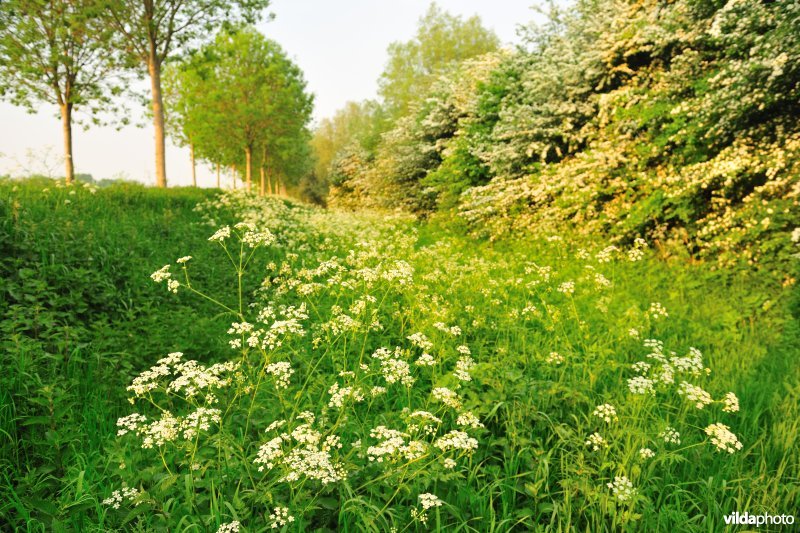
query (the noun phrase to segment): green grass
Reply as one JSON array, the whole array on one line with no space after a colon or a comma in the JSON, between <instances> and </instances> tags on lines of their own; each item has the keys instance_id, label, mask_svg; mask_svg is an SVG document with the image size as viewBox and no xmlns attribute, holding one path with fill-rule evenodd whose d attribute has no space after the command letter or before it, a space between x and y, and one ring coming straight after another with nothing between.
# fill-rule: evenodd
<instances>
[{"instance_id":1,"label":"green grass","mask_svg":"<svg viewBox=\"0 0 800 533\"><path fill-rule=\"evenodd\" d=\"M592 259L605 244L530 238L491 244L470 240L446 228L372 216L323 212L273 200L232 200L194 210L215 193L189 189L161 191L125 185L73 194L48 182L0 182L0 321L4 373L0 379L0 523L22 530L136 530L215 531L220 524L239 519L248 531L268 530L273 507L286 505L296 518L286 531L334 530L553 531L720 531L729 512L793 513L800 498L800 365L799 295L796 286L782 287L756 271L716 271L706 265L662 260L648 252L642 261ZM157 453L142 449L132 434L116 439L116 419L135 411L158 414L151 405L130 406L125 388L134 377L173 350L206 364L235 359L243 364L242 382L218 393L224 421L193 442L167 444ZM403 430L403 408L431 410L452 428L455 413L430 399L429 390L444 386L457 389L462 401L487 427L468 431L480 443L474 454L453 454L457 467L445 470L434 447L418 463L394 457L379 465L358 457L355 439L374 446L369 430L379 425ZM291 484L253 467L258 447L273 436L263 432L272 421L312 410L324 435L337 434L346 444L337 456L348 468L347 478L328 485L306 480ZM739 414L722 413L716 403L699 411L667 385L653 398L631 395L626 384L633 363L650 353L641 342L652 337L683 356L691 346L700 349L711 375L689 379L718 399L731 390L742 402ZM387 394L337 409L328 407L329 388L341 370L356 371L377 348L401 346L409 363L420 354L406 337L419 331L431 339L437 366L427 370L411 366L417 382L411 387L385 383L378 369L359 374L352 386L386 386ZM230 350L226 329L243 317L251 321L264 305L296 305L307 304L306 335L285 335L282 346L264 350ZM207 238L218 228L245 217L274 231L278 242L255 251L244 273L240 300L236 273L224 252ZM234 309L243 302L241 318L182 287L175 296L148 278L152 272L186 254L193 287ZM368 296L376 298L365 306L381 321L382 329L330 330L330 323ZM717 452L702 430L714 421L727 424L745 446L734 454ZM262 363L289 360L295 372L285 392L268 385ZM100 503L123 484L143 490L141 505L114 510ZM362 268L389 273L400 259L413 267L413 283L404 285L386 278L367 283ZM618 474L629 477L639 492L632 502L616 502L605 485ZM446 503L430 511L426 528L410 516L420 493L433 492ZM451 374L461 344L468 346L475 361L471 381L460 384ZM603 402L616 405L620 422L607 427L591 414ZM152 397L180 416L191 406L174 394ZM657 437L667 423L681 431L682 445L668 446ZM604 434L609 447L594 453L583 443L594 430ZM341 274L307 272L337 256ZM670 316L659 320L647 315L651 302L663 303ZM321 285L306 297L296 290L293 280ZM646 444L657 452L655 458L642 462L637 451ZM437 323L460 327L462 335L443 334ZM573 296L557 290L565 280L577 283ZM595 287L594 273L602 273L611 287ZM564 364L547 362L551 351L563 355ZM585 260L578 251L583 245L592 251ZM186 454L200 469L194 474Z\"/></svg>"}]
</instances>

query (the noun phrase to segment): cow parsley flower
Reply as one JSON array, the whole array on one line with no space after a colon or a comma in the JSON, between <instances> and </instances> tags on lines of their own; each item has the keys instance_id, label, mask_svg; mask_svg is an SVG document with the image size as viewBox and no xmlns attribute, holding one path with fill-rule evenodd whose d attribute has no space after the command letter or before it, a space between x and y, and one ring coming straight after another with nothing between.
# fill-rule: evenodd
<instances>
[{"instance_id":1,"label":"cow parsley flower","mask_svg":"<svg viewBox=\"0 0 800 533\"><path fill-rule=\"evenodd\" d=\"M268 364L265 368L265 373L271 375L275 378L275 385L276 389L285 389L289 387L291 375L295 372L291 367L291 363L283 361L285 362L277 362Z\"/></svg>"},{"instance_id":2,"label":"cow parsley flower","mask_svg":"<svg viewBox=\"0 0 800 533\"><path fill-rule=\"evenodd\" d=\"M295 517L289 514L289 508L278 506L280 507L275 507L273 512L269 516L270 524L270 528L275 529L282 527L286 525L295 521Z\"/></svg>"},{"instance_id":3,"label":"cow parsley flower","mask_svg":"<svg viewBox=\"0 0 800 533\"><path fill-rule=\"evenodd\" d=\"M456 423L460 426L469 427L474 429L483 428L484 424L480 421L478 417L471 412L465 411L458 416Z\"/></svg>"},{"instance_id":4,"label":"cow parsley flower","mask_svg":"<svg viewBox=\"0 0 800 533\"><path fill-rule=\"evenodd\" d=\"M621 503L627 502L635 496L637 492L630 480L625 476L616 476L612 482L607 483L607 487L611 489L612 495Z\"/></svg>"},{"instance_id":5,"label":"cow parsley flower","mask_svg":"<svg viewBox=\"0 0 800 533\"><path fill-rule=\"evenodd\" d=\"M168 281L167 279L167 290L172 293L177 294L179 288L181 284L177 280L173 279L169 279Z\"/></svg>"},{"instance_id":6,"label":"cow parsley flower","mask_svg":"<svg viewBox=\"0 0 800 533\"><path fill-rule=\"evenodd\" d=\"M679 385L678 392L679 395L684 395L689 401L694 402L697 409L702 409L707 405L713 403L713 400L708 392L699 387L684 381Z\"/></svg>"},{"instance_id":7,"label":"cow parsley flower","mask_svg":"<svg viewBox=\"0 0 800 533\"><path fill-rule=\"evenodd\" d=\"M610 245L599 252L595 255L595 259L600 263L606 263L612 261L615 253L619 251L619 248L614 245Z\"/></svg>"},{"instance_id":8,"label":"cow parsley flower","mask_svg":"<svg viewBox=\"0 0 800 533\"><path fill-rule=\"evenodd\" d=\"M645 447L639 450L639 454L641 459L646 460L654 457L655 456L655 452L649 448Z\"/></svg>"},{"instance_id":9,"label":"cow parsley flower","mask_svg":"<svg viewBox=\"0 0 800 533\"><path fill-rule=\"evenodd\" d=\"M419 501L425 511L434 507L438 507L442 506L444 502L435 495L430 493L423 493L418 496Z\"/></svg>"},{"instance_id":10,"label":"cow parsley flower","mask_svg":"<svg viewBox=\"0 0 800 533\"><path fill-rule=\"evenodd\" d=\"M657 302L650 303L650 306L648 312L649 315L652 319L657 320L663 318L667 318L669 315L666 309L662 304Z\"/></svg>"},{"instance_id":11,"label":"cow parsley flower","mask_svg":"<svg viewBox=\"0 0 800 533\"><path fill-rule=\"evenodd\" d=\"M744 447L735 434L730 431L728 426L720 423L716 423L708 426L704 430L707 435L711 437L711 441L719 450L733 453L737 450L740 450Z\"/></svg>"},{"instance_id":12,"label":"cow parsley flower","mask_svg":"<svg viewBox=\"0 0 800 533\"><path fill-rule=\"evenodd\" d=\"M455 450L462 450L470 453L478 447L478 441L462 431L454 430L437 439L434 446L444 451L452 449Z\"/></svg>"},{"instance_id":13,"label":"cow parsley flower","mask_svg":"<svg viewBox=\"0 0 800 533\"><path fill-rule=\"evenodd\" d=\"M559 293L560 292L566 295L570 295L574 294L575 290L575 283L572 281L567 281L560 284L557 289Z\"/></svg>"},{"instance_id":14,"label":"cow parsley flower","mask_svg":"<svg viewBox=\"0 0 800 533\"><path fill-rule=\"evenodd\" d=\"M654 380L641 376L636 376L627 380L629 390L635 394L655 394L654 384Z\"/></svg>"},{"instance_id":15,"label":"cow parsley flower","mask_svg":"<svg viewBox=\"0 0 800 533\"><path fill-rule=\"evenodd\" d=\"M166 265L158 270L152 273L150 277L157 283L171 279L171 274L169 271L171 265Z\"/></svg>"},{"instance_id":16,"label":"cow parsley flower","mask_svg":"<svg viewBox=\"0 0 800 533\"><path fill-rule=\"evenodd\" d=\"M210 241L223 243L225 239L229 238L231 234L231 230L229 226L224 226L215 232L208 240Z\"/></svg>"},{"instance_id":17,"label":"cow parsley flower","mask_svg":"<svg viewBox=\"0 0 800 533\"><path fill-rule=\"evenodd\" d=\"M408 435L397 430L391 429L384 426L378 426L370 431L370 437L380 440L376 445L368 447L367 451L367 455L370 461L381 463L387 458L403 452L406 447L405 439Z\"/></svg>"},{"instance_id":18,"label":"cow parsley flower","mask_svg":"<svg viewBox=\"0 0 800 533\"><path fill-rule=\"evenodd\" d=\"M347 399L351 399L356 402L360 402L364 400L364 396L360 389L348 386L346 387L340 387L339 383L335 383L329 388L328 393L332 396L328 403L328 407L332 407L341 408Z\"/></svg>"},{"instance_id":19,"label":"cow parsley flower","mask_svg":"<svg viewBox=\"0 0 800 533\"><path fill-rule=\"evenodd\" d=\"M113 491L110 497L103 500L103 505L108 505L115 509L119 509L122 503L126 500L130 503L134 503L134 506L137 506L143 502L137 499L141 493L138 489L134 488L122 487L122 489Z\"/></svg>"},{"instance_id":20,"label":"cow parsley flower","mask_svg":"<svg viewBox=\"0 0 800 533\"><path fill-rule=\"evenodd\" d=\"M432 395L434 399L452 408L457 409L461 407L460 399L457 393L445 387L441 387L432 389Z\"/></svg>"},{"instance_id":21,"label":"cow parsley flower","mask_svg":"<svg viewBox=\"0 0 800 533\"><path fill-rule=\"evenodd\" d=\"M596 433L591 434L585 442L585 446L590 447L593 451L598 451L602 448L609 446L606 441L599 433L595 432Z\"/></svg>"},{"instance_id":22,"label":"cow parsley flower","mask_svg":"<svg viewBox=\"0 0 800 533\"><path fill-rule=\"evenodd\" d=\"M254 463L261 465L258 469L261 473L265 469L272 469L283 454L281 447L282 437L275 437L260 447L255 460Z\"/></svg>"},{"instance_id":23,"label":"cow parsley flower","mask_svg":"<svg viewBox=\"0 0 800 533\"><path fill-rule=\"evenodd\" d=\"M218 409L210 409L198 406L197 410L187 416L181 423L181 430L184 439L189 440L193 439L197 434L198 430L208 431L210 428L211 423L219 423L221 420L221 411Z\"/></svg>"},{"instance_id":24,"label":"cow parsley flower","mask_svg":"<svg viewBox=\"0 0 800 533\"><path fill-rule=\"evenodd\" d=\"M722 410L729 413L735 413L739 411L739 401L737 397L733 392L729 392L724 396L723 400L724 406Z\"/></svg>"},{"instance_id":25,"label":"cow parsley flower","mask_svg":"<svg viewBox=\"0 0 800 533\"><path fill-rule=\"evenodd\" d=\"M458 379L467 382L472 380L471 376L469 372L473 368L475 364L473 359L470 356L467 355L460 357L456 364L456 368L453 374Z\"/></svg>"},{"instance_id":26,"label":"cow parsley flower","mask_svg":"<svg viewBox=\"0 0 800 533\"><path fill-rule=\"evenodd\" d=\"M659 434L659 438L663 439L665 443L671 444L675 444L679 445L681 442L680 437L680 433L672 427L668 426Z\"/></svg>"},{"instance_id":27,"label":"cow parsley flower","mask_svg":"<svg viewBox=\"0 0 800 533\"><path fill-rule=\"evenodd\" d=\"M221 524L216 533L238 533L240 530L240 521L233 521L233 522Z\"/></svg>"},{"instance_id":28,"label":"cow parsley flower","mask_svg":"<svg viewBox=\"0 0 800 533\"><path fill-rule=\"evenodd\" d=\"M427 353L423 353L415 362L414 364L418 366L433 366L436 364L436 360L431 355Z\"/></svg>"},{"instance_id":29,"label":"cow parsley flower","mask_svg":"<svg viewBox=\"0 0 800 533\"><path fill-rule=\"evenodd\" d=\"M618 421L617 413L615 407L609 404L604 404L597 406L593 412L593 415L608 423L614 422Z\"/></svg>"}]
</instances>

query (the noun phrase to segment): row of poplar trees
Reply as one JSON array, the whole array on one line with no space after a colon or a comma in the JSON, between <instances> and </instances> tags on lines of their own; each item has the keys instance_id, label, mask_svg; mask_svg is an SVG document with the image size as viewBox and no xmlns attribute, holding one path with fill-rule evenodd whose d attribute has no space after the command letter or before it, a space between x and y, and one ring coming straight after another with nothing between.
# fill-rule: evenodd
<instances>
[{"instance_id":1,"label":"row of poplar trees","mask_svg":"<svg viewBox=\"0 0 800 533\"><path fill-rule=\"evenodd\" d=\"M75 111L81 111L94 123L127 123L126 113L118 107L130 90L132 76L149 77L149 106L154 126L156 181L158 187L167 187L165 140L168 133L180 144L189 145L192 155L218 166L240 171L251 188L256 171L261 175L261 192L278 192L281 176L288 179L302 172L308 149L308 124L313 105L301 71L287 57L281 48L248 25L257 22L269 4L269 0L4 0L0 2L0 96L35 112L42 103L58 106L62 121L66 182L74 180L72 133Z\"/></svg>"}]
</instances>

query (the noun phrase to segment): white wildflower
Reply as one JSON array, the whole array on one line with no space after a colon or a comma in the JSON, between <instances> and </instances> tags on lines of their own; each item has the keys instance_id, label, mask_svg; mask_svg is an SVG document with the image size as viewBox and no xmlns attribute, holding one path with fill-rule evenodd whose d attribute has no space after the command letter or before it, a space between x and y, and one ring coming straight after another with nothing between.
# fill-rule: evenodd
<instances>
[{"instance_id":1,"label":"white wildflower","mask_svg":"<svg viewBox=\"0 0 800 533\"><path fill-rule=\"evenodd\" d=\"M432 389L432 395L437 401L441 402L450 407L458 410L461 406L460 398L457 393L445 387L441 387Z\"/></svg>"},{"instance_id":2,"label":"white wildflower","mask_svg":"<svg viewBox=\"0 0 800 533\"><path fill-rule=\"evenodd\" d=\"M462 431L454 430L437 439L434 445L443 451L452 450L462 450L468 452L475 450L478 446L478 441Z\"/></svg>"},{"instance_id":3,"label":"white wildflower","mask_svg":"<svg viewBox=\"0 0 800 533\"><path fill-rule=\"evenodd\" d=\"M434 507L438 507L442 506L444 502L435 495L430 493L423 493L418 496L419 501L425 511Z\"/></svg>"},{"instance_id":4,"label":"white wildflower","mask_svg":"<svg viewBox=\"0 0 800 533\"><path fill-rule=\"evenodd\" d=\"M654 385L654 380L641 376L638 376L628 379L628 387L631 392L635 394L652 394L655 392Z\"/></svg>"},{"instance_id":5,"label":"white wildflower","mask_svg":"<svg viewBox=\"0 0 800 533\"><path fill-rule=\"evenodd\" d=\"M229 226L224 226L215 232L208 240L222 243L225 239L229 238L231 234L231 230Z\"/></svg>"},{"instance_id":6,"label":"white wildflower","mask_svg":"<svg viewBox=\"0 0 800 533\"><path fill-rule=\"evenodd\" d=\"M608 423L614 422L618 421L617 413L615 407L609 404L604 404L597 406L593 412L593 415Z\"/></svg>"},{"instance_id":7,"label":"white wildflower","mask_svg":"<svg viewBox=\"0 0 800 533\"><path fill-rule=\"evenodd\" d=\"M637 492L630 480L625 476L616 476L612 482L607 483L607 487L611 489L612 495L620 502L627 502L635 496Z\"/></svg>"},{"instance_id":8,"label":"white wildflower","mask_svg":"<svg viewBox=\"0 0 800 533\"><path fill-rule=\"evenodd\" d=\"M594 451L598 451L602 448L609 446L606 441L599 433L595 432L596 433L591 434L585 442L585 445L590 448Z\"/></svg>"},{"instance_id":9,"label":"white wildflower","mask_svg":"<svg viewBox=\"0 0 800 533\"><path fill-rule=\"evenodd\" d=\"M659 438L662 438L665 442L669 444L675 444L679 445L681 442L680 437L680 433L672 427L668 426L659 434Z\"/></svg>"},{"instance_id":10,"label":"white wildflower","mask_svg":"<svg viewBox=\"0 0 800 533\"><path fill-rule=\"evenodd\" d=\"M648 312L649 315L652 319L657 320L663 318L667 318L669 315L666 309L662 304L657 302L650 303L650 306Z\"/></svg>"},{"instance_id":11,"label":"white wildflower","mask_svg":"<svg viewBox=\"0 0 800 533\"><path fill-rule=\"evenodd\" d=\"M704 430L707 435L711 437L711 442L720 450L732 453L743 448L742 444L738 439L736 435L730 431L728 426L720 423L716 423L708 426Z\"/></svg>"},{"instance_id":12,"label":"white wildflower","mask_svg":"<svg viewBox=\"0 0 800 533\"><path fill-rule=\"evenodd\" d=\"M456 423L460 426L469 427L474 429L483 428L484 424L480 421L478 417L471 412L465 411L458 416Z\"/></svg>"},{"instance_id":13,"label":"white wildflower","mask_svg":"<svg viewBox=\"0 0 800 533\"><path fill-rule=\"evenodd\" d=\"M420 366L434 366L436 363L435 359L429 353L424 353L415 361L415 365Z\"/></svg>"},{"instance_id":14,"label":"white wildflower","mask_svg":"<svg viewBox=\"0 0 800 533\"><path fill-rule=\"evenodd\" d=\"M557 289L559 293L560 292L566 295L570 295L574 294L575 290L575 283L572 281L567 281L560 284Z\"/></svg>"},{"instance_id":15,"label":"white wildflower","mask_svg":"<svg viewBox=\"0 0 800 533\"><path fill-rule=\"evenodd\" d=\"M678 390L678 394L683 395L690 401L695 403L696 409L702 409L707 405L713 403L713 400L708 392L699 387L684 381L680 383Z\"/></svg>"},{"instance_id":16,"label":"white wildflower","mask_svg":"<svg viewBox=\"0 0 800 533\"><path fill-rule=\"evenodd\" d=\"M273 512L269 516L270 524L270 528L277 529L295 521L294 516L290 515L287 507L275 507Z\"/></svg>"},{"instance_id":17,"label":"white wildflower","mask_svg":"<svg viewBox=\"0 0 800 533\"><path fill-rule=\"evenodd\" d=\"M642 460L646 460L654 457L655 456L655 452L649 448L645 447L639 450L639 455Z\"/></svg>"},{"instance_id":18,"label":"white wildflower","mask_svg":"<svg viewBox=\"0 0 800 533\"><path fill-rule=\"evenodd\" d=\"M739 401L737 397L733 392L729 392L724 396L723 400L724 406L722 410L729 413L735 413L739 411Z\"/></svg>"}]
</instances>

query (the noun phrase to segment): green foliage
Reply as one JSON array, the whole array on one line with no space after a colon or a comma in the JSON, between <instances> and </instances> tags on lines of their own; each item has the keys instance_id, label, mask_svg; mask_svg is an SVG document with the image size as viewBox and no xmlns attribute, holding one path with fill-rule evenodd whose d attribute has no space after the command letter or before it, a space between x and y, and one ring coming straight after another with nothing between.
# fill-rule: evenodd
<instances>
[{"instance_id":1,"label":"green foliage","mask_svg":"<svg viewBox=\"0 0 800 533\"><path fill-rule=\"evenodd\" d=\"M640 243L625 251L573 235L527 237L497 244L477 243L442 227L376 214L345 214L233 193L214 198L197 190L154 191L135 186L67 189L50 182L0 182L3 364L0 411L2 460L0 519L14 529L80 531L190 529L209 531L238 520L242 531L266 531L276 519L275 508L287 509L286 531L353 529L478 530L704 531L722 529L723 517L733 511L783 513L797 501L799 371L792 358L800 342L796 323L797 291L751 271L717 271L679 259L664 262ZM681 357L698 348L710 373L674 370L674 383L656 377L653 395L635 395L628 388L637 360L657 365L661 346ZM326 484L285 458L334 436L343 444L323 449L332 462L345 467L345 477ZM464 428L478 449L441 451L435 444L468 410L484 425ZM169 418L151 400L181 424L204 407L209 425L185 426L179 435L115 419L137 412L152 422ZM702 429L717 422L727 425L743 446L734 453L719 451ZM182 368L173 355L169 374L146 374L159 358L178 350L199 363ZM712 402L699 409L680 392L684 380L709 392ZM394 451L374 430L380 425L400 432L399 442L418 451ZM461 407L439 403L430 391L441 386L457 393ZM606 485L622 475L635 491L626 500ZM218 382L208 382L189 395L184 379L206 379L216 363ZM272 466L256 461L273 453L262 446L286 432ZM148 274L170 263L169 277L155 285ZM407 363L413 384L388 380ZM424 510L418 495L434 494L443 504ZM608 423L593 413L606 403L616 407ZM680 445L660 436L668 425L680 432ZM740 412L728 412L727 391L739 397ZM241 219L250 224L229 228L208 241L215 229ZM413 411L428 411L443 422L426 424ZM165 436L162 445L142 448L144 437ZM414 364L426 352L434 366ZM139 373L138 390L124 390ZM646 446L656 454L646 459L639 451Z\"/></svg>"},{"instance_id":2,"label":"green foliage","mask_svg":"<svg viewBox=\"0 0 800 533\"><path fill-rule=\"evenodd\" d=\"M240 24L255 23L269 5L269 0L163 0L152 2L142 2L135 0L123 0L106 3L104 13L106 24L117 32L124 42L123 49L127 55L130 67L141 69L155 69L160 75L160 66L177 51L183 51L223 28Z\"/></svg>"},{"instance_id":3,"label":"green foliage","mask_svg":"<svg viewBox=\"0 0 800 533\"><path fill-rule=\"evenodd\" d=\"M209 194L201 190L173 189L169 193L146 189L140 185L120 184L99 189L89 186L63 187L63 180L0 181L0 317L3 375L0 379L0 500L0 522L40 531L58 529L85 530L104 521L96 494L109 466L105 448L113 434L113 419L127 403L117 392L153 354L173 350L194 338L198 357L205 358L219 350L218 335L224 332L202 304L198 307L168 298L152 285L150 263L172 260L187 243L201 244L206 238L196 232L197 216L192 209ZM226 283L213 266L206 281L212 285Z\"/></svg>"},{"instance_id":4,"label":"green foliage","mask_svg":"<svg viewBox=\"0 0 800 533\"><path fill-rule=\"evenodd\" d=\"M312 143L316 160L315 173L321 180L328 180L331 174L334 162L338 158L342 157L344 151L358 146L368 154L374 153L375 148L380 141L380 135L383 131L384 111L377 102L369 100L361 103L349 102L331 118L323 119L314 132Z\"/></svg>"},{"instance_id":5,"label":"green foliage","mask_svg":"<svg viewBox=\"0 0 800 533\"><path fill-rule=\"evenodd\" d=\"M108 105L111 93L120 90L112 73L119 65L112 32L99 17L105 4L102 0L64 1L46 2L38 0L9 0L0 3L0 96L7 96L14 105L21 105L32 111L37 109L36 104L43 102L59 106L68 105L89 110L95 114Z\"/></svg>"},{"instance_id":6,"label":"green foliage","mask_svg":"<svg viewBox=\"0 0 800 533\"><path fill-rule=\"evenodd\" d=\"M443 11L433 2L426 14L420 19L415 37L411 41L391 43L388 50L389 60L380 80L380 94L391 115L396 118L408 112L413 103L423 100L436 79L454 68L461 62L473 57L495 51L499 45L499 40L492 31L484 28L479 17L474 16L466 20Z\"/></svg>"},{"instance_id":7,"label":"green foliage","mask_svg":"<svg viewBox=\"0 0 800 533\"><path fill-rule=\"evenodd\" d=\"M493 239L520 231L560 231L564 225L623 244L641 236L672 252L729 264L778 266L775 275L786 279L794 248L789 236L797 226L800 170L797 165L800 133L796 120L800 71L800 13L797 2L701 2L686 0L670 2L577 1L573 9L552 8L547 23L527 29L524 46L514 53L486 55L487 73L478 60L464 61L416 97L417 105L395 121L355 181L361 186L332 191L337 202L399 206L428 217L433 210L457 212L472 234Z\"/></svg>"},{"instance_id":8,"label":"green foliage","mask_svg":"<svg viewBox=\"0 0 800 533\"><path fill-rule=\"evenodd\" d=\"M310 172L309 134L307 127L313 107L313 96L307 93L302 71L289 59L278 44L266 38L253 28L245 27L221 32L212 43L205 46L181 62L171 64L165 73L165 91L169 122L175 136L184 143L194 146L196 155L213 163L227 166L236 165L251 172L256 162L277 180L281 177L293 184Z\"/></svg>"},{"instance_id":9,"label":"green foliage","mask_svg":"<svg viewBox=\"0 0 800 533\"><path fill-rule=\"evenodd\" d=\"M117 72L121 63L121 55L113 31L105 24L101 16L107 3L102 0L55 1L31 0L11 0L0 3L0 97L6 97L14 104L24 106L33 113L42 102L58 106L61 116L64 141L65 178L69 183L73 180L74 169L71 132L73 121L73 110L90 111L93 123L100 123L99 112L110 108L112 96L122 93L122 85ZM127 124L127 118L121 118L120 123Z\"/></svg>"}]
</instances>

